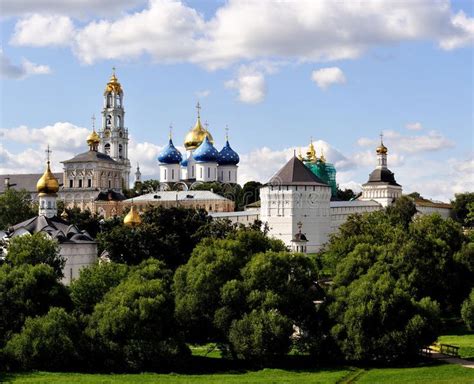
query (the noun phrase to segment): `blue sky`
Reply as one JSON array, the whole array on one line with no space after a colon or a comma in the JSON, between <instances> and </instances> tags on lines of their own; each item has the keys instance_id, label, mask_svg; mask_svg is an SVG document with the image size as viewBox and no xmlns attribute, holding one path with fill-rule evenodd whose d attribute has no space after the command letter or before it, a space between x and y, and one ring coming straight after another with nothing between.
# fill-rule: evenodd
<instances>
[{"instance_id":1,"label":"blue sky","mask_svg":"<svg viewBox=\"0 0 474 384\"><path fill-rule=\"evenodd\" d=\"M175 144L180 145L196 118L195 103L200 99L203 120L207 120L219 148L223 145L226 124L230 129L231 144L241 155L239 182L255 179L264 182L292 155L294 148L306 148L311 136L338 170L338 181L342 187L360 188L375 165L374 149L381 131L389 150L389 166L406 193L416 190L432 199L449 200L456 193L474 189L473 127L473 62L474 14L472 2L419 0L392 2L362 1L283 2L199 1L178 2L163 0L107 1L71 0L66 8L60 0L23 1L3 0L1 60L0 172L40 172L44 162L44 146L52 145L55 169L61 170L60 161L86 149L84 140L91 125L91 114L100 115L103 89L114 65L125 92L126 124L131 135L130 156L132 163L140 162L145 178L158 177L156 156L167 139L169 124L173 123Z\"/></svg>"}]
</instances>

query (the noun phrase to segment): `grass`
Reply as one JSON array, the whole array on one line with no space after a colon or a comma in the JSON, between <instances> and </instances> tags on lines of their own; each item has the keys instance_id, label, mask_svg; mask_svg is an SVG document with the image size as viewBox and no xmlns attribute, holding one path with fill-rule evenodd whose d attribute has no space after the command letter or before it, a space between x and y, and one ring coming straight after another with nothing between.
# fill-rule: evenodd
<instances>
[{"instance_id":1,"label":"grass","mask_svg":"<svg viewBox=\"0 0 474 384\"><path fill-rule=\"evenodd\" d=\"M459 352L461 358L470 359L474 359L474 333L469 334L457 335L443 335L438 338L438 343L447 344L456 346L460 347Z\"/></svg>"},{"instance_id":2,"label":"grass","mask_svg":"<svg viewBox=\"0 0 474 384\"><path fill-rule=\"evenodd\" d=\"M369 383L385 383L396 384L401 383L428 384L474 384L474 370L456 365L446 364L410 368L392 368L362 369L341 367L337 368L295 371L278 369L266 369L255 371L244 371L213 374L192 375L186 374L156 374L152 373L134 374L90 374L68 373L54 373L42 372L15 374L0 377L4 382L19 384L40 384L44 383L59 384L80 383L117 384L139 383L180 384L269 384L273 383L284 384L325 384L356 383L360 384Z\"/></svg>"}]
</instances>

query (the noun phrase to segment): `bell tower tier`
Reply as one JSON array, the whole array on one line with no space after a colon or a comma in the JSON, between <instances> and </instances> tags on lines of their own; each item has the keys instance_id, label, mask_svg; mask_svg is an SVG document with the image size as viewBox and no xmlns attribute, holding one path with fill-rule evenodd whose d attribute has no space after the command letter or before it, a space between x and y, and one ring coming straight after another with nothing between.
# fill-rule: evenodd
<instances>
[{"instance_id":1,"label":"bell tower tier","mask_svg":"<svg viewBox=\"0 0 474 384\"><path fill-rule=\"evenodd\" d=\"M124 120L125 111L123 105L123 90L115 74L115 68L113 68L113 73L105 88L104 95L104 101L102 113L102 123L99 131L100 141L99 151L108 155L113 159L124 166L122 174L122 183L124 188L129 188L129 178L131 166L128 157L128 129L125 127Z\"/></svg>"}]
</instances>

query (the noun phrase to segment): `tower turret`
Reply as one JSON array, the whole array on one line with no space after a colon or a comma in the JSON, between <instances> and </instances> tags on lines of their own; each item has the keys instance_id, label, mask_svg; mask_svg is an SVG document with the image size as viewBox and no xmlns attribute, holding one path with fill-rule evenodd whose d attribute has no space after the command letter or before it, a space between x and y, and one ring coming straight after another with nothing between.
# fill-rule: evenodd
<instances>
[{"instance_id":1,"label":"tower turret","mask_svg":"<svg viewBox=\"0 0 474 384\"><path fill-rule=\"evenodd\" d=\"M115 68L113 68L113 73L105 88L104 95L104 101L102 113L102 124L100 132L99 130L100 140L99 151L108 155L113 159L123 165L122 179L127 189L129 185L130 163L128 156L128 130L124 124L124 118L125 112L123 104L123 99L124 93L121 85L115 73Z\"/></svg>"}]
</instances>

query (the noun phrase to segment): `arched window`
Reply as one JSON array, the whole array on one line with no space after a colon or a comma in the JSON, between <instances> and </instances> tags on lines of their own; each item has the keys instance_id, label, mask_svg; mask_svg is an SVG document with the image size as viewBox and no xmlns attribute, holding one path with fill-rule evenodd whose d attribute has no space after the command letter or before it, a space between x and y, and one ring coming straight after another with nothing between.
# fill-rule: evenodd
<instances>
[{"instance_id":1,"label":"arched window","mask_svg":"<svg viewBox=\"0 0 474 384\"><path fill-rule=\"evenodd\" d=\"M105 106L110 107L112 106L112 95L109 93L107 96L107 105Z\"/></svg>"},{"instance_id":2,"label":"arched window","mask_svg":"<svg viewBox=\"0 0 474 384\"><path fill-rule=\"evenodd\" d=\"M123 148L121 144L119 146L119 159L122 159L123 157Z\"/></svg>"},{"instance_id":3,"label":"arched window","mask_svg":"<svg viewBox=\"0 0 474 384\"><path fill-rule=\"evenodd\" d=\"M116 102L115 106L117 107L121 107L121 99L120 95L116 95Z\"/></svg>"},{"instance_id":4,"label":"arched window","mask_svg":"<svg viewBox=\"0 0 474 384\"><path fill-rule=\"evenodd\" d=\"M107 155L110 155L110 143L108 143L104 145L104 150Z\"/></svg>"},{"instance_id":5,"label":"arched window","mask_svg":"<svg viewBox=\"0 0 474 384\"><path fill-rule=\"evenodd\" d=\"M106 125L107 127L111 127L112 116L111 115L107 115L106 120Z\"/></svg>"},{"instance_id":6,"label":"arched window","mask_svg":"<svg viewBox=\"0 0 474 384\"><path fill-rule=\"evenodd\" d=\"M122 116L118 115L116 117L116 127L121 127L121 117Z\"/></svg>"}]
</instances>

